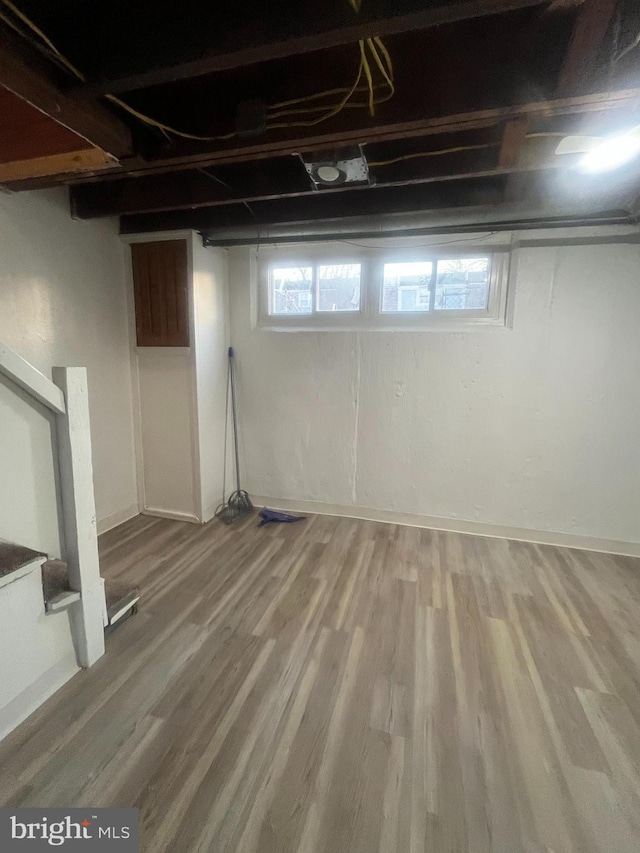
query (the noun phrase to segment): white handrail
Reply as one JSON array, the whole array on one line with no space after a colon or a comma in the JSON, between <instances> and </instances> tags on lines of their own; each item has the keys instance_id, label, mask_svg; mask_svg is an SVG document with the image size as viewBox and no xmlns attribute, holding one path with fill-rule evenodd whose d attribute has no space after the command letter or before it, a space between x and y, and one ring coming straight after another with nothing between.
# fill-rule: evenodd
<instances>
[{"instance_id":1,"label":"white handrail","mask_svg":"<svg viewBox=\"0 0 640 853\"><path fill-rule=\"evenodd\" d=\"M37 400L57 414L64 414L66 410L65 399L62 390L30 364L21 356L9 347L0 342L0 372L6 376Z\"/></svg>"}]
</instances>

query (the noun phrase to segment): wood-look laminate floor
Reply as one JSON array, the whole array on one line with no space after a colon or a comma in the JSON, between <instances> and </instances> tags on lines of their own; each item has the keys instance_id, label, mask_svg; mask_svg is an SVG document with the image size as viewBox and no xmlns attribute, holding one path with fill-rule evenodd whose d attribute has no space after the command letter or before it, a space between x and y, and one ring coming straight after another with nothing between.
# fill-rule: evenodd
<instances>
[{"instance_id":1,"label":"wood-look laminate floor","mask_svg":"<svg viewBox=\"0 0 640 853\"><path fill-rule=\"evenodd\" d=\"M108 654L92 670L80 673L0 745L0 802L5 805L139 806L144 852L283 853L624 853L640 850L640 560L361 521L315 516L300 524L257 529L254 517L230 529L215 521L203 527L140 516L101 538L103 574L137 581L142 590L141 612L108 638Z\"/></svg>"}]
</instances>

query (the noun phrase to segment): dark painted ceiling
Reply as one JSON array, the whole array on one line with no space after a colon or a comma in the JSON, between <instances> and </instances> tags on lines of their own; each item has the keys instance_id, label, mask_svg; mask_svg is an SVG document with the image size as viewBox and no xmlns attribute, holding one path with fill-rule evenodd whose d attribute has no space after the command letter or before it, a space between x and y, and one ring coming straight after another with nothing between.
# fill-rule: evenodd
<instances>
[{"instance_id":1,"label":"dark painted ceiling","mask_svg":"<svg viewBox=\"0 0 640 853\"><path fill-rule=\"evenodd\" d=\"M123 231L191 227L211 235L224 229L436 210L451 210L540 211L563 208L586 216L614 209L633 214L639 179L636 167L605 181L575 179L574 158L554 154L561 135L580 133L604 134L640 123L640 48L631 47L640 31L640 14L633 0L455 0L362 0L358 11L346 0L328 0L319 4L249 0L239 3L96 0L90 4L76 0L0 0L0 84L112 158L97 167L41 174L5 183L11 191L69 184L73 215L84 218L120 214ZM369 164L370 182L316 189L301 162L337 159L353 144L360 147ZM15 144L17 119L0 98L0 150L9 124ZM23 159L38 156L37 144L24 136ZM360 73L356 90L345 98ZM361 62L363 43L368 69Z\"/></svg>"}]
</instances>

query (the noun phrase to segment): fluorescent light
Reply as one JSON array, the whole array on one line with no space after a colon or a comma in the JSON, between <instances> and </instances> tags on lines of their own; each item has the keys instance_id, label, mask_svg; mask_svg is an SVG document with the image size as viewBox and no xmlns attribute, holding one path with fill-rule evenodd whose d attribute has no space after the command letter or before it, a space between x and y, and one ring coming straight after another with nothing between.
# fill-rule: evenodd
<instances>
[{"instance_id":1,"label":"fluorescent light","mask_svg":"<svg viewBox=\"0 0 640 853\"><path fill-rule=\"evenodd\" d=\"M597 173L613 170L631 161L640 154L640 137L634 132L607 138L582 157L577 166L586 173Z\"/></svg>"}]
</instances>

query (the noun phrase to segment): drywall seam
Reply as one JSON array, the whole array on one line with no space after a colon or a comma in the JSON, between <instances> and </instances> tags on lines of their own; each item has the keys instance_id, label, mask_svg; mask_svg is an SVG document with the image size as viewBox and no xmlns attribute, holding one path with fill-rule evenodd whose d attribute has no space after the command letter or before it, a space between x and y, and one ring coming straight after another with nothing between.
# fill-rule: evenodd
<instances>
[{"instance_id":1,"label":"drywall seam","mask_svg":"<svg viewBox=\"0 0 640 853\"><path fill-rule=\"evenodd\" d=\"M355 362L354 405L353 453L352 454L352 484L351 495L352 503L356 505L357 499L358 463L359 431L360 390L361 378L361 358L360 333L355 333Z\"/></svg>"},{"instance_id":2,"label":"drywall seam","mask_svg":"<svg viewBox=\"0 0 640 853\"><path fill-rule=\"evenodd\" d=\"M319 502L294 500L251 494L251 499L256 507L268 506L277 510L335 516L424 528L440 531L511 540L600 552L625 556L640 557L640 543L611 540L552 531L545 531L495 525L471 521L404 513L357 506L350 506Z\"/></svg>"}]
</instances>

